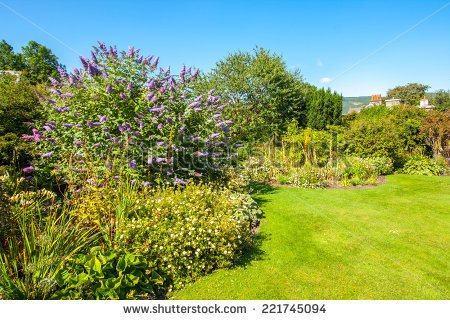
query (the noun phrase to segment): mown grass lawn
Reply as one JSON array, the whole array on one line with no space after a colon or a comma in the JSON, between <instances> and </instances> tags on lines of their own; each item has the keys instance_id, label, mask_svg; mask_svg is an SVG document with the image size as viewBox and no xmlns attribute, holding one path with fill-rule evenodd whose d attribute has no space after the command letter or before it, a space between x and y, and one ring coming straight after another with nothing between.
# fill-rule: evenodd
<instances>
[{"instance_id":1,"label":"mown grass lawn","mask_svg":"<svg viewBox=\"0 0 450 320\"><path fill-rule=\"evenodd\" d=\"M396 175L387 177L387 184L374 188L338 190L305 190L293 188L276 188L262 191L257 197L265 212L257 239L259 243L258 248L244 258L240 266L227 270L220 270L201 279L173 295L175 299L449 299L450 178Z\"/></svg>"}]
</instances>

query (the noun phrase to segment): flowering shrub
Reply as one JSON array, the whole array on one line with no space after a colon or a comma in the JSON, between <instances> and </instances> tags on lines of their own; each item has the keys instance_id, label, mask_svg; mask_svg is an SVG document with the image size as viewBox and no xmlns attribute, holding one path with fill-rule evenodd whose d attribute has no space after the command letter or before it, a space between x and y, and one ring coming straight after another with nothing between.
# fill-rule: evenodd
<instances>
[{"instance_id":1,"label":"flowering shrub","mask_svg":"<svg viewBox=\"0 0 450 320\"><path fill-rule=\"evenodd\" d=\"M374 169L369 160L357 157L347 157L348 165L344 170L342 174L343 178L356 178L363 181L374 175Z\"/></svg>"},{"instance_id":2,"label":"flowering shrub","mask_svg":"<svg viewBox=\"0 0 450 320\"><path fill-rule=\"evenodd\" d=\"M24 137L36 141L39 145L41 159L37 164L39 170L48 172L56 168L57 175L65 179L71 176L77 180L94 170L97 175L106 173L113 177L119 177L126 173L142 183L171 181L176 184L185 183L187 179L205 174L214 176L224 163L228 163L235 154L228 154L226 149L230 146L228 133L232 122L223 118L222 111L227 105L220 103L220 97L214 95L214 89L195 97L191 91L199 71L183 68L178 75L172 75L170 68L157 70L159 58L145 57L132 47L118 54L116 47L107 49L103 43L99 43L99 47L95 47L90 58L80 57L83 68L79 70L75 68L72 75L60 69L61 81L52 79L51 97L39 96L48 115L48 122L33 130L33 135Z\"/></svg>"},{"instance_id":3,"label":"flowering shrub","mask_svg":"<svg viewBox=\"0 0 450 320\"><path fill-rule=\"evenodd\" d=\"M158 271L170 284L167 288L171 290L182 286L189 280L218 268L232 265L248 247L251 242L251 227L255 226L260 212L255 203L250 197L236 194L226 189L215 189L203 184L196 185L188 184L183 190L168 188L164 190L155 191L151 197L139 204L142 211L135 217L128 220L120 237L120 246L133 251L141 253L158 266Z\"/></svg>"},{"instance_id":4,"label":"flowering shrub","mask_svg":"<svg viewBox=\"0 0 450 320\"><path fill-rule=\"evenodd\" d=\"M282 171L281 165L273 161L260 157L249 157L244 163L241 169L242 174L245 179L249 181L259 181L257 182L269 181L273 179L279 175Z\"/></svg>"},{"instance_id":5,"label":"flowering shrub","mask_svg":"<svg viewBox=\"0 0 450 320\"><path fill-rule=\"evenodd\" d=\"M407 161L403 168L401 172L404 173L414 175L426 175L431 176L444 174L448 171L448 167L443 163L439 163L433 159L425 157L419 156L413 156Z\"/></svg>"},{"instance_id":6,"label":"flowering shrub","mask_svg":"<svg viewBox=\"0 0 450 320\"><path fill-rule=\"evenodd\" d=\"M328 173L326 169L323 169L311 167L305 167L292 174L288 179L288 184L301 188L324 189L328 184Z\"/></svg>"},{"instance_id":7,"label":"flowering shrub","mask_svg":"<svg viewBox=\"0 0 450 320\"><path fill-rule=\"evenodd\" d=\"M385 175L392 174L394 169L394 167L392 159L388 157L383 156L381 157L372 157L367 159L372 167L374 168L374 173L377 175Z\"/></svg>"}]
</instances>

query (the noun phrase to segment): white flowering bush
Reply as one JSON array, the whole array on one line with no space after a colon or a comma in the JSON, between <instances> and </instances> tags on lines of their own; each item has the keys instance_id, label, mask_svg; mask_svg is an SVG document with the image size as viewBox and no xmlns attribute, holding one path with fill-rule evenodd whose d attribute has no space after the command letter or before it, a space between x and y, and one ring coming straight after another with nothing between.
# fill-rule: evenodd
<instances>
[{"instance_id":1,"label":"white flowering bush","mask_svg":"<svg viewBox=\"0 0 450 320\"><path fill-rule=\"evenodd\" d=\"M379 156L381 157L372 157L367 159L373 168L376 175L385 175L392 174L394 170L394 167L392 159L388 157L384 156Z\"/></svg>"},{"instance_id":2,"label":"white flowering bush","mask_svg":"<svg viewBox=\"0 0 450 320\"><path fill-rule=\"evenodd\" d=\"M227 189L217 189L205 184L188 184L183 190L171 188L155 191L150 198L140 203L139 214L128 220L119 239L119 246L139 253L156 262L159 274L163 275L168 290L181 287L188 281L217 268L230 266L239 259L243 251L250 247L252 236L252 229L257 223L260 212L255 202L248 196L237 194Z\"/></svg>"},{"instance_id":3,"label":"white flowering bush","mask_svg":"<svg viewBox=\"0 0 450 320\"><path fill-rule=\"evenodd\" d=\"M273 179L279 175L283 170L282 165L272 160L267 159L263 157L258 157L250 156L243 164L241 170L243 176L249 181L254 181L258 182L269 181Z\"/></svg>"}]
</instances>

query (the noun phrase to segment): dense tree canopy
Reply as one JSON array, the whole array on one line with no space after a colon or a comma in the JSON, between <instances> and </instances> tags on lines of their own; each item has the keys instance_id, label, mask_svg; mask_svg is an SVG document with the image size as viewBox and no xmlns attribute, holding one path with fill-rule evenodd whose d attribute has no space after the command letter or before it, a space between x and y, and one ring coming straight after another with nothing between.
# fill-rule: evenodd
<instances>
[{"instance_id":1,"label":"dense tree canopy","mask_svg":"<svg viewBox=\"0 0 450 320\"><path fill-rule=\"evenodd\" d=\"M22 53L15 53L12 46L8 44L4 39L0 44L0 70L8 70L25 71L24 75L30 82L35 83L49 82L48 77L51 77L59 80L59 73L57 69L60 68L65 69L65 67L58 62L58 58L54 55L50 49L34 41L30 41L27 46L22 47Z\"/></svg>"},{"instance_id":2,"label":"dense tree canopy","mask_svg":"<svg viewBox=\"0 0 450 320\"><path fill-rule=\"evenodd\" d=\"M226 114L236 123L235 129L238 137L245 140L260 139L266 138L270 135L280 133L289 119L296 118L302 124L306 124L306 85L298 71L290 71L280 56L262 48L256 47L252 53L238 51L218 62L213 70L203 78L201 85L218 90L231 105Z\"/></svg>"},{"instance_id":3,"label":"dense tree canopy","mask_svg":"<svg viewBox=\"0 0 450 320\"><path fill-rule=\"evenodd\" d=\"M25 69L24 60L23 62L23 57L20 53L18 54L15 53L13 47L10 45L4 40L3 39L0 43L0 70L21 70Z\"/></svg>"},{"instance_id":4,"label":"dense tree canopy","mask_svg":"<svg viewBox=\"0 0 450 320\"><path fill-rule=\"evenodd\" d=\"M434 94L431 99L431 104L435 105L439 110L446 110L450 108L450 91L446 91L441 89L434 93Z\"/></svg>"},{"instance_id":5,"label":"dense tree canopy","mask_svg":"<svg viewBox=\"0 0 450 320\"><path fill-rule=\"evenodd\" d=\"M326 90L322 88L318 90L314 87L310 92L307 104L307 126L316 129L321 130L325 129L327 125L337 125L341 123L342 111L342 96L336 92L332 93L330 89Z\"/></svg>"},{"instance_id":6,"label":"dense tree canopy","mask_svg":"<svg viewBox=\"0 0 450 320\"><path fill-rule=\"evenodd\" d=\"M398 86L392 89L387 92L387 96L390 98L398 98L403 100L406 104L411 105L418 105L426 93L426 92L431 86L415 83L410 83L403 86Z\"/></svg>"},{"instance_id":7,"label":"dense tree canopy","mask_svg":"<svg viewBox=\"0 0 450 320\"><path fill-rule=\"evenodd\" d=\"M42 118L38 98L35 93L34 88L25 81L16 82L14 78L8 75L0 75L0 167L15 165L22 167L26 165L31 158L32 146L28 142L21 138L23 134L28 134L31 129L27 123L38 121Z\"/></svg>"}]
</instances>

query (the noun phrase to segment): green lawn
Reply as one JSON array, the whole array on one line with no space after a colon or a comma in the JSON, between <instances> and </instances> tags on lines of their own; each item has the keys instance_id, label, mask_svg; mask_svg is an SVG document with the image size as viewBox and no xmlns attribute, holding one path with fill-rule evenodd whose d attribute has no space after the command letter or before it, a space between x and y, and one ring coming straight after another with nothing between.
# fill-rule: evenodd
<instances>
[{"instance_id":1,"label":"green lawn","mask_svg":"<svg viewBox=\"0 0 450 320\"><path fill-rule=\"evenodd\" d=\"M257 198L261 203L265 213L257 239L259 244L256 250L244 257L241 265L233 269L220 270L203 278L174 294L175 299L449 299L450 178L397 175L387 177L387 184L375 188L342 190L305 190L293 188L265 188Z\"/></svg>"}]
</instances>

